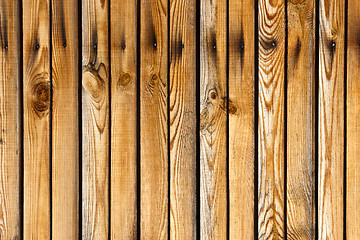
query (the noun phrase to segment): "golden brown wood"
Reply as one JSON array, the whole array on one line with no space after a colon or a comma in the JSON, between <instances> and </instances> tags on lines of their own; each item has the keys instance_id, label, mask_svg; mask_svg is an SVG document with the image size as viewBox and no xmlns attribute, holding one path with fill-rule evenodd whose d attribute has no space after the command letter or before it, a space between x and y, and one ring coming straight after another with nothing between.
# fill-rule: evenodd
<instances>
[{"instance_id":1,"label":"golden brown wood","mask_svg":"<svg viewBox=\"0 0 360 240\"><path fill-rule=\"evenodd\" d=\"M79 157L78 102L79 71L78 56L78 6L77 1L68 0L58 1L52 0L52 88L53 92L52 121L52 222L52 239L78 239L79 235L78 223L79 213L79 166Z\"/></svg>"},{"instance_id":2,"label":"golden brown wood","mask_svg":"<svg viewBox=\"0 0 360 240\"><path fill-rule=\"evenodd\" d=\"M19 86L20 80L20 55L20 30L19 1L10 1L2 0L0 3L0 94L0 213L1 211L0 219L1 239L20 239L20 211L19 192L20 183L19 178L20 156L20 125L20 90Z\"/></svg>"},{"instance_id":3,"label":"golden brown wood","mask_svg":"<svg viewBox=\"0 0 360 240\"><path fill-rule=\"evenodd\" d=\"M136 68L137 62L136 56L137 28L137 1L131 0L111 0L111 28L111 122L112 126L111 131L111 239L136 239L137 233L137 187L136 176L137 146L136 147L137 122L136 90L137 80Z\"/></svg>"},{"instance_id":4,"label":"golden brown wood","mask_svg":"<svg viewBox=\"0 0 360 240\"><path fill-rule=\"evenodd\" d=\"M347 134L346 149L347 153L346 184L346 227L347 239L360 239L360 233L359 229L360 223L360 165L359 161L360 151L360 124L359 120L360 116L360 83L359 79L360 75L360 2L356 0L348 0L348 15L347 54L347 106L347 123Z\"/></svg>"},{"instance_id":5,"label":"golden brown wood","mask_svg":"<svg viewBox=\"0 0 360 240\"><path fill-rule=\"evenodd\" d=\"M50 135L49 122L50 96L50 40L49 42L50 17L49 0L23 0L23 35L23 64L24 120L24 239L50 239L50 170L49 166L50 162L49 156L50 148L50 143L49 139Z\"/></svg>"},{"instance_id":6,"label":"golden brown wood","mask_svg":"<svg viewBox=\"0 0 360 240\"><path fill-rule=\"evenodd\" d=\"M196 53L195 49L196 43L196 38L195 34L196 28L196 2L191 0L170 0L170 54L169 58L170 62L170 90L169 94L170 100L170 184L170 231L171 239L196 239L196 106Z\"/></svg>"},{"instance_id":7,"label":"golden brown wood","mask_svg":"<svg viewBox=\"0 0 360 240\"><path fill-rule=\"evenodd\" d=\"M229 202L229 223L230 239L254 239L254 222L252 217L254 213L254 140L254 53L254 29L255 25L254 6L255 1L246 1L230 0L229 3Z\"/></svg>"},{"instance_id":8,"label":"golden brown wood","mask_svg":"<svg viewBox=\"0 0 360 240\"><path fill-rule=\"evenodd\" d=\"M318 196L319 228L319 240L334 239L343 239L343 187L344 135L344 66L344 34L345 0L321 0L320 3L319 50L319 165Z\"/></svg>"},{"instance_id":9,"label":"golden brown wood","mask_svg":"<svg viewBox=\"0 0 360 240\"><path fill-rule=\"evenodd\" d=\"M82 236L86 239L108 239L108 215L109 211L108 200L108 194L109 138L109 70L108 35L108 0L83 0L82 3L82 107L82 162L83 166L82 187Z\"/></svg>"},{"instance_id":10,"label":"golden brown wood","mask_svg":"<svg viewBox=\"0 0 360 240\"><path fill-rule=\"evenodd\" d=\"M287 239L296 240L305 239L310 240L315 239L315 216L316 212L315 205L315 99L315 54L315 25L316 3L314 0L301 1L293 0L287 4L288 16L288 63L287 80L288 84L287 103L287 195Z\"/></svg>"},{"instance_id":11,"label":"golden brown wood","mask_svg":"<svg viewBox=\"0 0 360 240\"><path fill-rule=\"evenodd\" d=\"M259 150L258 155L259 159L258 222L259 239L284 239L284 229L285 225L284 220L284 121L284 86L285 42L285 5L284 0L275 1L271 0L259 0L259 13L258 17L259 31L259 119Z\"/></svg>"},{"instance_id":12,"label":"golden brown wood","mask_svg":"<svg viewBox=\"0 0 360 240\"><path fill-rule=\"evenodd\" d=\"M140 115L141 177L141 239L168 239L168 143L168 113L167 115L168 87L168 18L168 1L164 0L143 0L140 7L141 11L141 32L140 36L141 54L140 67L141 65L140 88Z\"/></svg>"},{"instance_id":13,"label":"golden brown wood","mask_svg":"<svg viewBox=\"0 0 360 240\"><path fill-rule=\"evenodd\" d=\"M227 199L226 195L227 191L226 180L227 176L226 169L226 148L227 138L226 134L227 112L227 91L226 86L227 78L226 69L227 67L226 34L227 4L225 0L206 0L201 1L200 12L200 100L200 202L200 234L201 239L225 239L227 234Z\"/></svg>"}]
</instances>

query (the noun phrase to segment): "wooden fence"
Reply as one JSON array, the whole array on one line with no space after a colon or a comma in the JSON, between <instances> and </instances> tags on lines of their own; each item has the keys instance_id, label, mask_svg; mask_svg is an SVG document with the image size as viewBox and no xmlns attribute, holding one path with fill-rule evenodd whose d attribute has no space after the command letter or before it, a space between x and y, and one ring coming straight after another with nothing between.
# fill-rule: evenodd
<instances>
[{"instance_id":1,"label":"wooden fence","mask_svg":"<svg viewBox=\"0 0 360 240\"><path fill-rule=\"evenodd\" d=\"M287 239L360 240L360 0L56 0L0 0L0 239L53 239L60 240L83 239L180 239Z\"/></svg>"}]
</instances>

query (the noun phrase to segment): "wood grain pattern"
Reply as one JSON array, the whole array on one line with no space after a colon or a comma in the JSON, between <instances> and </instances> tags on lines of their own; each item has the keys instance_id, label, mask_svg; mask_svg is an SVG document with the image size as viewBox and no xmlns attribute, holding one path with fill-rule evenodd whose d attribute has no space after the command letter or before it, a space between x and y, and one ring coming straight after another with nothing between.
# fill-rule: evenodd
<instances>
[{"instance_id":1,"label":"wood grain pattern","mask_svg":"<svg viewBox=\"0 0 360 240\"><path fill-rule=\"evenodd\" d=\"M137 21L137 1L131 0L113 0L110 2L111 32L111 123L113 127L111 129L111 239L136 239L137 235L137 147L137 141L136 137L137 131L137 102L136 89L138 77L136 71L137 61L136 57Z\"/></svg>"},{"instance_id":2,"label":"wood grain pattern","mask_svg":"<svg viewBox=\"0 0 360 240\"><path fill-rule=\"evenodd\" d=\"M318 201L319 223L319 240L326 239L343 239L343 190L344 132L344 40L345 0L335 0L327 1L321 0L320 3L319 50L319 176Z\"/></svg>"},{"instance_id":3,"label":"wood grain pattern","mask_svg":"<svg viewBox=\"0 0 360 240\"><path fill-rule=\"evenodd\" d=\"M196 136L196 53L195 49L196 43L196 18L196 2L191 0L170 0L170 54L169 58L170 64L170 83L170 90L169 94L170 102L170 170L170 232L171 239L196 239Z\"/></svg>"},{"instance_id":4,"label":"wood grain pattern","mask_svg":"<svg viewBox=\"0 0 360 240\"><path fill-rule=\"evenodd\" d=\"M79 236L78 221L79 223L79 181L79 150L78 111L78 88L79 84L78 53L78 6L77 1L68 0L56 1L52 0L52 89L53 93L52 120L52 222L52 239L77 239Z\"/></svg>"},{"instance_id":5,"label":"wood grain pattern","mask_svg":"<svg viewBox=\"0 0 360 240\"><path fill-rule=\"evenodd\" d=\"M254 213L254 152L255 150L254 123L254 38L255 18L254 13L254 1L247 1L229 0L229 109L229 206L229 229L230 239L254 239L254 222L251 217Z\"/></svg>"},{"instance_id":6,"label":"wood grain pattern","mask_svg":"<svg viewBox=\"0 0 360 240\"><path fill-rule=\"evenodd\" d=\"M168 1L164 0L145 0L141 2L141 24L140 43L141 47L140 74L140 134L141 180L141 239L168 239L168 144L168 105L167 107L168 98Z\"/></svg>"},{"instance_id":7,"label":"wood grain pattern","mask_svg":"<svg viewBox=\"0 0 360 240\"><path fill-rule=\"evenodd\" d=\"M0 3L0 94L0 239L20 239L20 210L19 193L20 183L19 179L20 155L20 126L20 93L21 89L19 88L20 80L20 43L20 30L19 1L8 1L2 0Z\"/></svg>"},{"instance_id":8,"label":"wood grain pattern","mask_svg":"<svg viewBox=\"0 0 360 240\"><path fill-rule=\"evenodd\" d=\"M50 239L50 162L49 153L51 148L50 143L49 115L50 103L50 40L49 42L50 17L49 0L23 0L23 22L27 24L23 24L23 61L24 67L23 71L24 113L24 216L24 239Z\"/></svg>"},{"instance_id":9,"label":"wood grain pattern","mask_svg":"<svg viewBox=\"0 0 360 240\"><path fill-rule=\"evenodd\" d=\"M306 239L310 240L315 239L315 217L316 213L315 202L315 116L315 57L316 53L315 48L315 25L316 3L314 0L301 1L293 0L287 4L288 18L288 57L287 80L288 84L287 103L287 195L287 239L292 240Z\"/></svg>"},{"instance_id":10,"label":"wood grain pattern","mask_svg":"<svg viewBox=\"0 0 360 240\"><path fill-rule=\"evenodd\" d=\"M359 79L360 73L360 2L356 0L348 0L348 15L347 54L347 90L347 100L346 104L347 110L347 117L346 128L347 134L346 149L347 153L346 178L346 227L346 234L347 239L360 239L360 233L359 229L360 221L360 164L359 160L360 152L360 124L359 120L360 116L360 83Z\"/></svg>"},{"instance_id":11,"label":"wood grain pattern","mask_svg":"<svg viewBox=\"0 0 360 240\"><path fill-rule=\"evenodd\" d=\"M226 27L227 11L227 4L225 0L201 0L200 13L200 114L200 215L200 234L201 239L225 239L227 234L227 188L226 180L227 176L226 169L227 153L226 149L227 139L226 129L227 117L227 99L228 95L226 87L227 79L227 53L226 49L227 35Z\"/></svg>"},{"instance_id":12,"label":"wood grain pattern","mask_svg":"<svg viewBox=\"0 0 360 240\"><path fill-rule=\"evenodd\" d=\"M259 239L284 239L284 169L284 84L285 44L285 5L284 0L275 1L271 0L259 0L259 13L258 17L259 31L259 119L259 163L258 218L258 229Z\"/></svg>"},{"instance_id":13,"label":"wood grain pattern","mask_svg":"<svg viewBox=\"0 0 360 240\"><path fill-rule=\"evenodd\" d=\"M83 151L82 156L83 172L82 181L82 236L86 239L108 239L108 217L109 211L108 188L109 144L109 64L108 41L108 0L82 0L82 108L82 147Z\"/></svg>"}]
</instances>

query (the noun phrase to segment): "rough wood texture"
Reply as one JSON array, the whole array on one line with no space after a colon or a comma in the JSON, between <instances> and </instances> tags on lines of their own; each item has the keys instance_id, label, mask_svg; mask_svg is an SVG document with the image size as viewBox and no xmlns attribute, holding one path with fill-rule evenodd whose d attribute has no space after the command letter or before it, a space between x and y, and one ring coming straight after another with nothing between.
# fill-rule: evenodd
<instances>
[{"instance_id":1,"label":"rough wood texture","mask_svg":"<svg viewBox=\"0 0 360 240\"><path fill-rule=\"evenodd\" d=\"M111 0L111 28L111 123L113 127L111 129L111 239L136 239L137 233L137 166L137 148L136 144L137 124L136 86L138 77L136 73L136 69L137 61L136 57L137 27L137 1L131 0Z\"/></svg>"},{"instance_id":2,"label":"rough wood texture","mask_svg":"<svg viewBox=\"0 0 360 240\"><path fill-rule=\"evenodd\" d=\"M288 83L287 104L287 196L287 239L292 240L298 240L303 239L311 240L315 239L315 216L316 212L315 205L315 99L315 33L315 24L316 4L315 0L309 0L303 1L293 0L288 3L288 60L287 79Z\"/></svg>"},{"instance_id":3,"label":"rough wood texture","mask_svg":"<svg viewBox=\"0 0 360 240\"><path fill-rule=\"evenodd\" d=\"M82 146L83 150L82 157L83 171L82 182L82 236L86 239L108 239L108 220L109 208L108 193L109 137L109 66L108 43L108 0L82 0L82 130Z\"/></svg>"},{"instance_id":4,"label":"rough wood texture","mask_svg":"<svg viewBox=\"0 0 360 240\"><path fill-rule=\"evenodd\" d=\"M254 129L254 30L255 25L254 6L255 1L246 1L230 0L229 3L229 202L229 223L230 239L254 239L254 222L251 217L254 215Z\"/></svg>"},{"instance_id":5,"label":"rough wood texture","mask_svg":"<svg viewBox=\"0 0 360 240\"><path fill-rule=\"evenodd\" d=\"M168 144L168 116L167 112L168 90L168 16L168 1L164 0L145 0L141 2L141 35L141 55L140 104L140 117L141 173L141 239L168 239Z\"/></svg>"},{"instance_id":6,"label":"rough wood texture","mask_svg":"<svg viewBox=\"0 0 360 240\"><path fill-rule=\"evenodd\" d=\"M79 181L79 160L78 99L79 74L78 53L78 5L77 1L70 0L56 1L52 0L52 89L53 93L52 120L52 218L53 222L52 227L52 239L78 239L79 235L79 225L78 221L79 215Z\"/></svg>"},{"instance_id":7,"label":"rough wood texture","mask_svg":"<svg viewBox=\"0 0 360 240\"><path fill-rule=\"evenodd\" d=\"M19 178L20 156L20 123L20 91L19 87L20 79L20 44L19 24L20 22L19 9L19 1L10 1L2 0L0 3L0 214L0 239L20 239L20 210L19 193L20 183Z\"/></svg>"},{"instance_id":8,"label":"rough wood texture","mask_svg":"<svg viewBox=\"0 0 360 240\"><path fill-rule=\"evenodd\" d=\"M343 239L343 189L344 135L344 40L345 0L320 0L320 7L319 46L319 149L319 176L318 186L319 240L334 239Z\"/></svg>"},{"instance_id":9,"label":"rough wood texture","mask_svg":"<svg viewBox=\"0 0 360 240\"><path fill-rule=\"evenodd\" d=\"M196 2L192 0L170 0L170 54L169 58L170 64L170 90L169 94L170 100L170 193L170 233L171 239L196 239L196 132L196 53L195 49L196 45L196 38L195 34L196 28Z\"/></svg>"},{"instance_id":10,"label":"rough wood texture","mask_svg":"<svg viewBox=\"0 0 360 240\"><path fill-rule=\"evenodd\" d=\"M284 239L284 178L284 79L285 49L285 5L284 0L275 1L269 0L259 0L259 13L258 17L259 31L259 137L259 167L258 218L258 223L259 239Z\"/></svg>"},{"instance_id":11,"label":"rough wood texture","mask_svg":"<svg viewBox=\"0 0 360 240\"><path fill-rule=\"evenodd\" d=\"M346 227L347 239L360 239L360 233L359 229L360 223L360 164L359 160L360 152L360 124L359 120L360 116L360 83L359 79L360 75L360 2L356 0L348 0L348 12L347 57L347 90L347 119L347 134L346 149L347 153L346 184Z\"/></svg>"},{"instance_id":12,"label":"rough wood texture","mask_svg":"<svg viewBox=\"0 0 360 240\"><path fill-rule=\"evenodd\" d=\"M200 24L200 124L200 229L201 239L225 239L227 234L227 209L226 158L227 153L226 149L227 137L226 131L227 115L227 91L226 86L227 78L226 67L227 57L226 44L227 40L226 35L227 4L225 0L206 0L201 1Z\"/></svg>"},{"instance_id":13,"label":"rough wood texture","mask_svg":"<svg viewBox=\"0 0 360 240\"><path fill-rule=\"evenodd\" d=\"M49 111L50 107L50 40L49 42L50 17L49 0L23 0L23 22L27 24L23 24L23 61L24 67L23 71L24 113L24 216L24 239L50 239L50 161L49 157L50 147Z\"/></svg>"}]
</instances>

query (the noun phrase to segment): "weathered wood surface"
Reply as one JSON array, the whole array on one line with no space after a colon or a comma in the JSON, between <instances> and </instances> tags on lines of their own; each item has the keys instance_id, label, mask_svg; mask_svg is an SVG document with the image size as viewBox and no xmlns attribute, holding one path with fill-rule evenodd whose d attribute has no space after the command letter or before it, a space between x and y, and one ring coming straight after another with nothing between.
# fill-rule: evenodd
<instances>
[{"instance_id":1,"label":"weathered wood surface","mask_svg":"<svg viewBox=\"0 0 360 240\"><path fill-rule=\"evenodd\" d=\"M3 1L0 1L0 213L0 224L1 234L0 238L5 239L20 239L20 183L20 169L21 153L20 144L21 123L20 86L20 70L21 66L20 51L20 20L19 1Z\"/></svg>"},{"instance_id":2,"label":"weathered wood surface","mask_svg":"<svg viewBox=\"0 0 360 240\"><path fill-rule=\"evenodd\" d=\"M137 5L137 1L131 0L113 0L110 2L111 42L111 124L112 125L111 132L111 239L136 239L137 231L137 166L137 147L137 89L138 77L136 72L137 68Z\"/></svg>"},{"instance_id":3,"label":"weathered wood surface","mask_svg":"<svg viewBox=\"0 0 360 240\"><path fill-rule=\"evenodd\" d=\"M168 239L168 203L169 199L168 186L169 182L168 175L169 166L168 165L168 109L168 1L162 0L143 0L140 6L141 11L140 36L141 55L140 60L140 149L141 167L140 171L141 181L141 190L140 194L141 212L141 239Z\"/></svg>"},{"instance_id":4,"label":"weathered wood surface","mask_svg":"<svg viewBox=\"0 0 360 240\"><path fill-rule=\"evenodd\" d=\"M255 1L246 1L230 0L229 5L229 75L229 180L229 233L230 239L254 239L254 222L251 217L254 215L254 193L254 155L255 151L254 106L255 97L254 92L255 82L254 77L255 66L254 44L255 22Z\"/></svg>"},{"instance_id":5,"label":"weathered wood surface","mask_svg":"<svg viewBox=\"0 0 360 240\"><path fill-rule=\"evenodd\" d=\"M288 15L288 56L287 61L288 65L287 72L287 144L287 230L287 239L306 239L310 240L315 239L315 218L316 212L315 203L316 199L315 194L315 101L315 84L316 80L315 57L316 53L315 49L316 41L315 37L316 1L313 0L299 1L288 1L287 7Z\"/></svg>"},{"instance_id":6,"label":"weathered wood surface","mask_svg":"<svg viewBox=\"0 0 360 240\"><path fill-rule=\"evenodd\" d=\"M345 0L320 0L319 19L320 19L319 32L319 124L318 128L319 134L319 159L318 188L319 240L332 239L343 239L343 233L344 229L343 222L343 200L344 160L344 68L344 46Z\"/></svg>"},{"instance_id":7,"label":"weathered wood surface","mask_svg":"<svg viewBox=\"0 0 360 240\"><path fill-rule=\"evenodd\" d=\"M49 0L23 0L23 35L23 93L24 111L23 115L24 125L24 220L24 239L50 239L50 233L50 148L50 101L51 88L50 77L50 7Z\"/></svg>"},{"instance_id":8,"label":"weathered wood surface","mask_svg":"<svg viewBox=\"0 0 360 240\"><path fill-rule=\"evenodd\" d=\"M82 152L82 237L85 239L107 239L109 228L109 202L108 198L109 194L109 121L109 78L108 27L108 18L109 2L106 0L82 0Z\"/></svg>"},{"instance_id":9,"label":"weathered wood surface","mask_svg":"<svg viewBox=\"0 0 360 240\"><path fill-rule=\"evenodd\" d=\"M171 239L196 239L197 230L196 221L196 132L196 30L196 2L192 0L170 0L170 25L169 40L170 44L169 67L169 111L170 137L169 141L170 161L170 177L169 181L170 185L170 235Z\"/></svg>"}]
</instances>

